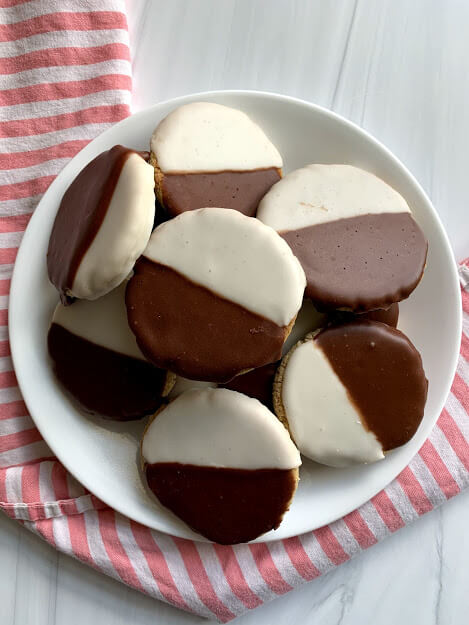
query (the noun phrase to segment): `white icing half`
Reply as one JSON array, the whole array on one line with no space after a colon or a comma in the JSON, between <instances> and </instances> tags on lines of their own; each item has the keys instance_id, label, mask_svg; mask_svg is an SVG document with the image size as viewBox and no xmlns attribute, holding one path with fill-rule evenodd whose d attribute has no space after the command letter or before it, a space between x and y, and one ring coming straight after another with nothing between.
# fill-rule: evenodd
<instances>
[{"instance_id":1,"label":"white icing half","mask_svg":"<svg viewBox=\"0 0 469 625\"><path fill-rule=\"evenodd\" d=\"M292 435L302 454L317 462L336 467L343 467L358 463L371 463L384 458L382 447L373 433L365 429L358 412L350 400L346 389L332 368L327 358L314 341L309 340L296 348L291 355L285 369L281 391L284 408Z\"/></svg>"},{"instance_id":2,"label":"white icing half","mask_svg":"<svg viewBox=\"0 0 469 625\"><path fill-rule=\"evenodd\" d=\"M143 255L155 262L168 266L198 284L237 304L282 326L287 326L300 309L306 282L304 271L288 245L275 231L254 218L247 217L235 210L223 208L204 208L185 212L155 229Z\"/></svg>"},{"instance_id":3,"label":"white icing half","mask_svg":"<svg viewBox=\"0 0 469 625\"><path fill-rule=\"evenodd\" d=\"M80 299L96 299L112 290L126 278L147 244L153 227L155 208L154 185L154 169L137 154L131 154L126 160L121 172L105 217L101 226L80 264L73 283L71 294Z\"/></svg>"},{"instance_id":4,"label":"white icing half","mask_svg":"<svg viewBox=\"0 0 469 625\"><path fill-rule=\"evenodd\" d=\"M162 411L157 415L145 432L142 444L142 454L145 461L150 464L167 462L189 464L201 466L247 469L260 469L264 468L289 469L298 467L301 463L299 452L291 440L287 431L277 418L259 401L237 392L225 389L189 390L174 400Z\"/></svg>"},{"instance_id":5,"label":"white icing half","mask_svg":"<svg viewBox=\"0 0 469 625\"><path fill-rule=\"evenodd\" d=\"M216 383L195 380L191 380L181 376L176 376L176 381L169 395L168 394L169 399L173 399L177 397L183 393L189 390L214 388L218 387Z\"/></svg>"},{"instance_id":6,"label":"white icing half","mask_svg":"<svg viewBox=\"0 0 469 625\"><path fill-rule=\"evenodd\" d=\"M52 321L75 335L95 344L108 349L137 359L146 360L137 345L135 338L128 325L125 303L125 295L126 283L122 283L119 287L96 301L79 300L66 307L59 303L55 310Z\"/></svg>"},{"instance_id":7,"label":"white icing half","mask_svg":"<svg viewBox=\"0 0 469 625\"><path fill-rule=\"evenodd\" d=\"M156 128L151 139L151 150L156 156L160 168L164 173L187 172L239 171L274 167L282 168L282 159L277 149L269 140L261 128L242 111L214 103L196 102L179 107L168 115Z\"/></svg>"},{"instance_id":8,"label":"white icing half","mask_svg":"<svg viewBox=\"0 0 469 625\"><path fill-rule=\"evenodd\" d=\"M362 169L348 165L337 164L333 165L312 164L303 168L293 171L276 183L272 187L260 202L256 217L279 232L294 230L340 219L379 213L397 213L410 212L408 205L401 195L381 179Z\"/></svg>"}]
</instances>

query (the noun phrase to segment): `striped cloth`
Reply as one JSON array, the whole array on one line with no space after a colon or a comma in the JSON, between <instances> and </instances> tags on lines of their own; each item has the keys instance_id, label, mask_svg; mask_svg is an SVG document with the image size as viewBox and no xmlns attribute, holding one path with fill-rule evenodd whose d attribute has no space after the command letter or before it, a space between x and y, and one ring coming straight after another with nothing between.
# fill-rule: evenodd
<instances>
[{"instance_id":1,"label":"striped cloth","mask_svg":"<svg viewBox=\"0 0 469 625\"><path fill-rule=\"evenodd\" d=\"M10 276L18 245L30 215L46 188L68 160L94 136L129 113L130 89L130 62L123 3L112 0L34 0L23 4L17 0L0 0L0 161L4 172L0 187L0 507L10 517L18 520L59 550L139 590L188 611L224 622L328 571L445 501L469 485L469 275L468 262L460 269L463 286L464 332L458 370L447 405L429 439L408 467L390 485L362 507L327 527L288 540L231 547L192 542L153 531L116 513L83 489L53 456L34 425L21 398L10 359L6 324Z\"/></svg>"}]
</instances>

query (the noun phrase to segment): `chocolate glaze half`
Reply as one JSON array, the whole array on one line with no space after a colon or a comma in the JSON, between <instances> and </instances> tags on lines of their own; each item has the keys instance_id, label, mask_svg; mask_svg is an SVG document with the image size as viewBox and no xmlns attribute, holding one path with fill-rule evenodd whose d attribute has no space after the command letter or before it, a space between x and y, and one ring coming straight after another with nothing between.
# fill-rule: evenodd
<instances>
[{"instance_id":1,"label":"chocolate glaze half","mask_svg":"<svg viewBox=\"0 0 469 625\"><path fill-rule=\"evenodd\" d=\"M428 385L423 368L420 354L406 336L401 332L382 323L373 321L356 321L339 326L332 326L320 332L314 339L327 358L335 372L347 390L349 396L361 415L365 426L374 433L386 452L407 443L415 433L423 417L427 394Z\"/></svg>"},{"instance_id":2,"label":"chocolate glaze half","mask_svg":"<svg viewBox=\"0 0 469 625\"><path fill-rule=\"evenodd\" d=\"M409 213L379 213L338 220L287 232L280 233L302 264L307 280L305 295L311 299L319 310L345 309L361 312L387 307L409 296L421 279L426 262L427 242L420 228Z\"/></svg>"},{"instance_id":3,"label":"chocolate glaze half","mask_svg":"<svg viewBox=\"0 0 469 625\"><path fill-rule=\"evenodd\" d=\"M287 329L259 316L197 284L170 268L142 257L136 263L133 276L127 285L126 302L129 324L144 355L156 365L186 378L221 383L227 382L243 371L279 360Z\"/></svg>"},{"instance_id":4,"label":"chocolate glaze half","mask_svg":"<svg viewBox=\"0 0 469 625\"><path fill-rule=\"evenodd\" d=\"M397 327L399 316L399 303L394 303L387 309L379 309L360 314L358 319L365 319L371 321L377 321L385 324L395 328Z\"/></svg>"},{"instance_id":5,"label":"chocolate glaze half","mask_svg":"<svg viewBox=\"0 0 469 625\"><path fill-rule=\"evenodd\" d=\"M74 397L86 412L118 420L134 420L153 413L162 403L161 395L166 381L166 372L145 361L124 355L97 345L70 332L54 322L48 333L48 347L56 376L65 389Z\"/></svg>"},{"instance_id":6,"label":"chocolate glaze half","mask_svg":"<svg viewBox=\"0 0 469 625\"><path fill-rule=\"evenodd\" d=\"M387 309L379 309L356 315L353 313L345 311L337 311L331 314L333 324L334 323L344 323L362 319L373 321L378 321L395 328L397 327L399 316L399 303L394 303Z\"/></svg>"},{"instance_id":7,"label":"chocolate glaze half","mask_svg":"<svg viewBox=\"0 0 469 625\"><path fill-rule=\"evenodd\" d=\"M259 202L267 192L281 177L279 169L275 168L244 171L229 171L205 173L171 173L163 175L161 185L162 202L171 218L183 212L205 207L217 207L234 209L248 216L255 216Z\"/></svg>"},{"instance_id":8,"label":"chocolate glaze half","mask_svg":"<svg viewBox=\"0 0 469 625\"><path fill-rule=\"evenodd\" d=\"M189 465L176 463L159 463L145 466L145 475L149 488L163 505L168 508L194 530L214 542L221 544L234 544L247 542L279 526L296 489L297 477L297 470L266 469L248 470Z\"/></svg>"},{"instance_id":9,"label":"chocolate glaze half","mask_svg":"<svg viewBox=\"0 0 469 625\"><path fill-rule=\"evenodd\" d=\"M279 362L271 363L237 376L227 383L219 386L232 390L237 391L253 398L257 399L266 406L273 412L273 385L276 372L280 361Z\"/></svg>"},{"instance_id":10,"label":"chocolate glaze half","mask_svg":"<svg viewBox=\"0 0 469 625\"><path fill-rule=\"evenodd\" d=\"M63 304L70 303L69 291L72 289L74 280L82 259L92 243L104 220L122 169L127 159L134 151L123 146L117 145L97 156L80 172L65 192L58 210L51 233L47 255L47 263L49 278L59 291ZM148 158L148 153L141 153L142 158Z\"/></svg>"}]
</instances>

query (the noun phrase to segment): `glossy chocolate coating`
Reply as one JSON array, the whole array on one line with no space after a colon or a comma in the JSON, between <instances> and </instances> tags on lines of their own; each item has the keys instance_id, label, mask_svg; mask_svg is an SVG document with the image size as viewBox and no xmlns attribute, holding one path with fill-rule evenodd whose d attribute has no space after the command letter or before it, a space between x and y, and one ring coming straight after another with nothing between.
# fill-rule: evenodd
<instances>
[{"instance_id":1,"label":"glossy chocolate coating","mask_svg":"<svg viewBox=\"0 0 469 625\"><path fill-rule=\"evenodd\" d=\"M335 372L347 390L350 398L358 410L366 427L374 433L386 452L407 443L415 433L423 417L427 394L428 385L423 368L420 354L406 336L401 332L382 323L374 321L355 321L347 324L330 327L320 332L314 339L317 345L324 353Z\"/></svg>"},{"instance_id":2,"label":"glossy chocolate coating","mask_svg":"<svg viewBox=\"0 0 469 625\"><path fill-rule=\"evenodd\" d=\"M240 392L250 397L257 399L271 410L273 411L273 383L279 362L275 362L252 370L246 373L237 376L227 383L221 386L236 391Z\"/></svg>"},{"instance_id":3,"label":"glossy chocolate coating","mask_svg":"<svg viewBox=\"0 0 469 625\"><path fill-rule=\"evenodd\" d=\"M379 309L363 313L356 314L345 311L336 311L330 314L332 323L344 323L362 319L363 320L378 321L395 328L397 327L399 316L399 303L394 303L387 309Z\"/></svg>"},{"instance_id":4,"label":"glossy chocolate coating","mask_svg":"<svg viewBox=\"0 0 469 625\"><path fill-rule=\"evenodd\" d=\"M296 230L280 233L288 243L302 264L307 280L305 295L310 298L319 310L345 309L361 312L387 307L409 296L422 277L426 260L427 242L420 228L409 213L379 213L337 220Z\"/></svg>"},{"instance_id":5,"label":"glossy chocolate coating","mask_svg":"<svg viewBox=\"0 0 469 625\"><path fill-rule=\"evenodd\" d=\"M296 470L266 469L251 470L198 466L175 463L158 463L145 466L145 474L149 488L163 505L168 508L197 532L214 542L221 544L233 544L247 542L279 526L296 489Z\"/></svg>"},{"instance_id":6,"label":"glossy chocolate coating","mask_svg":"<svg viewBox=\"0 0 469 625\"><path fill-rule=\"evenodd\" d=\"M399 303L394 303L387 309L381 309L370 311L366 313L359 314L359 319L364 319L372 321L377 321L385 324L395 328L397 327L399 316Z\"/></svg>"},{"instance_id":7,"label":"glossy chocolate coating","mask_svg":"<svg viewBox=\"0 0 469 625\"><path fill-rule=\"evenodd\" d=\"M201 173L164 174L161 183L162 201L170 217L176 216L186 211L206 207L232 208L248 216L255 216L259 202L267 192L281 177L278 168L265 169L246 171L232 171Z\"/></svg>"},{"instance_id":8,"label":"glossy chocolate coating","mask_svg":"<svg viewBox=\"0 0 469 625\"><path fill-rule=\"evenodd\" d=\"M161 395L166 381L166 372L145 361L124 355L97 345L70 332L54 322L48 333L48 347L55 374L63 386L78 402L86 412L117 420L134 420L153 413L162 403Z\"/></svg>"}]
</instances>

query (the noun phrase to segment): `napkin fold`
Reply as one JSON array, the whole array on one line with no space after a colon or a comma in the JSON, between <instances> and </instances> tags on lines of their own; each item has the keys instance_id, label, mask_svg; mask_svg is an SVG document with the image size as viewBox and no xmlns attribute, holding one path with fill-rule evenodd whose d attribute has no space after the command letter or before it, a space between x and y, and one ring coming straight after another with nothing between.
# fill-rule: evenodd
<instances>
[{"instance_id":1,"label":"napkin fold","mask_svg":"<svg viewBox=\"0 0 469 625\"><path fill-rule=\"evenodd\" d=\"M59 550L136 589L188 611L225 622L331 570L469 486L469 262L460 265L464 318L464 329L457 372L446 406L431 434L413 460L391 484L354 512L323 528L290 539L247 545L221 546L176 538L144 527L115 512L83 488L54 457L31 420L19 390L11 363L7 325L8 296L13 263L26 225L43 192L72 156L103 130L129 114L131 70L124 2L113 0L68 0L19 2L15 0L0 0L0 165L3 171L0 195L0 508Z\"/></svg>"}]
</instances>

